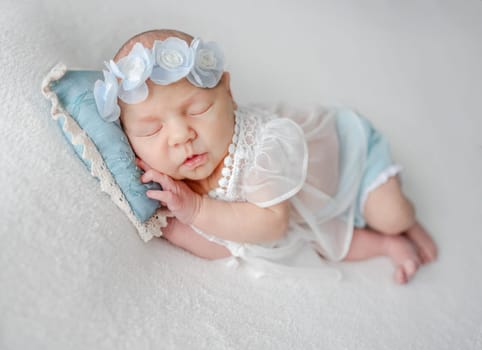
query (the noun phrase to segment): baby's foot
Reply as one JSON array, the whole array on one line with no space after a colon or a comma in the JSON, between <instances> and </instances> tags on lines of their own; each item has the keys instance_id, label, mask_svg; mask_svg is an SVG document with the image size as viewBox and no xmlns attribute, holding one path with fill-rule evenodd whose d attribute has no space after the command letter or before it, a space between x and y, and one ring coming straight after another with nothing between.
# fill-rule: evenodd
<instances>
[{"instance_id":1,"label":"baby's foot","mask_svg":"<svg viewBox=\"0 0 482 350\"><path fill-rule=\"evenodd\" d=\"M428 263L436 259L437 255L437 248L434 242L430 236L424 228L417 222L406 232L406 236L412 241L416 248L422 260L422 264Z\"/></svg>"},{"instance_id":2,"label":"baby's foot","mask_svg":"<svg viewBox=\"0 0 482 350\"><path fill-rule=\"evenodd\" d=\"M392 259L396 267L394 277L396 282L400 284L405 284L414 276L420 265L421 261L414 246L408 238L398 235L400 236L385 236L386 241L385 242L387 251L387 255Z\"/></svg>"}]
</instances>

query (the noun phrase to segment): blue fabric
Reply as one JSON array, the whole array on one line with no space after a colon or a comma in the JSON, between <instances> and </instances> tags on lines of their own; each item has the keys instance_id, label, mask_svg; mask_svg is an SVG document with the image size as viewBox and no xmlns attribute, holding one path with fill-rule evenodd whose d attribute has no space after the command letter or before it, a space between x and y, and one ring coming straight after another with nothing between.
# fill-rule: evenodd
<instances>
[{"instance_id":1,"label":"blue fabric","mask_svg":"<svg viewBox=\"0 0 482 350\"><path fill-rule=\"evenodd\" d=\"M369 120L352 110L343 108L337 109L337 129L340 145L341 165L349 164L340 168L341 174L339 191L344 188L343 184L352 182L350 177L352 173L362 171L361 178L357 192L354 216L354 226L362 228L366 226L366 221L363 212L362 203L362 198L368 189L381 174L393 165L388 140L377 130L373 126ZM350 158L353 154L357 154L360 150L364 153L365 162L363 168L359 168L358 163L351 161L347 161L346 158Z\"/></svg>"},{"instance_id":2,"label":"blue fabric","mask_svg":"<svg viewBox=\"0 0 482 350\"><path fill-rule=\"evenodd\" d=\"M135 155L121 127L116 123L104 121L98 113L93 95L93 89L95 81L103 78L102 71L67 71L65 75L60 79L51 83L51 88L57 95L60 103L63 107L87 134L96 146L104 161L130 205L131 209L139 220L143 222L150 218L158 207L159 203L145 196L146 189L159 189L159 185L152 183L143 185L140 180L141 171L135 164ZM74 150L90 171L91 166L90 162L82 158L83 146L75 146ZM65 134L67 140L72 144L71 135ZM64 122L64 118L58 118L61 127Z\"/></svg>"},{"instance_id":3,"label":"blue fabric","mask_svg":"<svg viewBox=\"0 0 482 350\"><path fill-rule=\"evenodd\" d=\"M394 164L392 160L389 143L385 136L384 136L377 130L373 126L366 118L359 116L363 128L367 138L367 155L365 167L358 194L356 211L355 212L355 221L354 226L363 228L367 225L363 213L362 202L362 197L378 177L382 173Z\"/></svg>"}]
</instances>

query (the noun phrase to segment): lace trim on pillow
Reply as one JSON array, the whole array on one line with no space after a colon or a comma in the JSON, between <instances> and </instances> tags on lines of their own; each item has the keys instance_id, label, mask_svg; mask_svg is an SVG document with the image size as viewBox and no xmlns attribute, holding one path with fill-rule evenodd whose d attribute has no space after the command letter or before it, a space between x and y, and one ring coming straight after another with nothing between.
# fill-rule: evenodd
<instances>
[{"instance_id":1,"label":"lace trim on pillow","mask_svg":"<svg viewBox=\"0 0 482 350\"><path fill-rule=\"evenodd\" d=\"M90 138L69 113L65 111L59 101L57 96L50 88L50 83L63 77L67 70L65 64L59 63L47 75L42 82L42 94L52 102L51 113L53 119L57 120L62 116L65 121L63 124L63 131L71 136L72 145L81 145L83 148L82 158L90 162L90 169L91 175L99 179L100 186L101 190L109 195L111 199L127 216L136 228L141 239L146 242L153 238L162 236L161 228L167 226L167 218L165 214L161 213L160 209L146 221L143 223L139 221L133 212L126 198L105 163L100 153L95 145Z\"/></svg>"}]
</instances>

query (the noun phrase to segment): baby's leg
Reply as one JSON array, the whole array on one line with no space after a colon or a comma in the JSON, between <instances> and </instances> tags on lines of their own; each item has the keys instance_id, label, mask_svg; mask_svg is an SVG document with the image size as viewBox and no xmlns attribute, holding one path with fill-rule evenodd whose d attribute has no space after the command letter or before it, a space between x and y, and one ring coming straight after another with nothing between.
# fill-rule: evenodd
<instances>
[{"instance_id":1,"label":"baby's leg","mask_svg":"<svg viewBox=\"0 0 482 350\"><path fill-rule=\"evenodd\" d=\"M437 249L434 242L429 235L416 220L415 211L412 205L402 192L398 177L391 177L386 183L378 187L369 193L364 207L364 213L365 219L369 227L381 233L389 235L394 235L406 233L408 238L414 243L422 258L422 262L429 262L435 259L437 254Z\"/></svg>"},{"instance_id":2,"label":"baby's leg","mask_svg":"<svg viewBox=\"0 0 482 350\"><path fill-rule=\"evenodd\" d=\"M363 210L365 219L368 225L377 231L386 234L399 234L406 231L415 224L415 212L412 205L402 192L398 177L389 177L387 182L379 186L368 194Z\"/></svg>"},{"instance_id":3,"label":"baby's leg","mask_svg":"<svg viewBox=\"0 0 482 350\"><path fill-rule=\"evenodd\" d=\"M199 257L212 260L213 259L218 259L227 257L231 255L228 249L223 246L210 241L195 232L190 226L183 224L174 218L168 218L169 225L165 228L163 228L163 238L167 239L171 243Z\"/></svg>"},{"instance_id":4,"label":"baby's leg","mask_svg":"<svg viewBox=\"0 0 482 350\"><path fill-rule=\"evenodd\" d=\"M407 283L415 274L421 262L413 244L408 239L401 235L395 236L383 235L372 230L366 229L355 229L354 234L349 251L344 260L349 261L362 260L378 256L387 256L391 258L396 268L394 277L396 282L402 284Z\"/></svg>"}]
</instances>

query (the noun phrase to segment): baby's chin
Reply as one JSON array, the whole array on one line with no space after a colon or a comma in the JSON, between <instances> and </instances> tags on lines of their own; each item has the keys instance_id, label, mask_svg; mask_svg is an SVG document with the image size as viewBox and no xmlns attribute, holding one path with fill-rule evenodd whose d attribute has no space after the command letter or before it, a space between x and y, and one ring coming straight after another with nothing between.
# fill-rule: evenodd
<instances>
[{"instance_id":1,"label":"baby's chin","mask_svg":"<svg viewBox=\"0 0 482 350\"><path fill-rule=\"evenodd\" d=\"M194 174L190 174L176 180L181 180L196 181L200 181L206 179L207 175L203 174L195 173Z\"/></svg>"},{"instance_id":2,"label":"baby's chin","mask_svg":"<svg viewBox=\"0 0 482 350\"><path fill-rule=\"evenodd\" d=\"M171 177L172 179L180 181L186 181L184 180L191 181L198 181L202 180L206 178L206 175L202 173L198 172L193 172L189 174L171 174L173 175L165 174Z\"/></svg>"}]
</instances>

